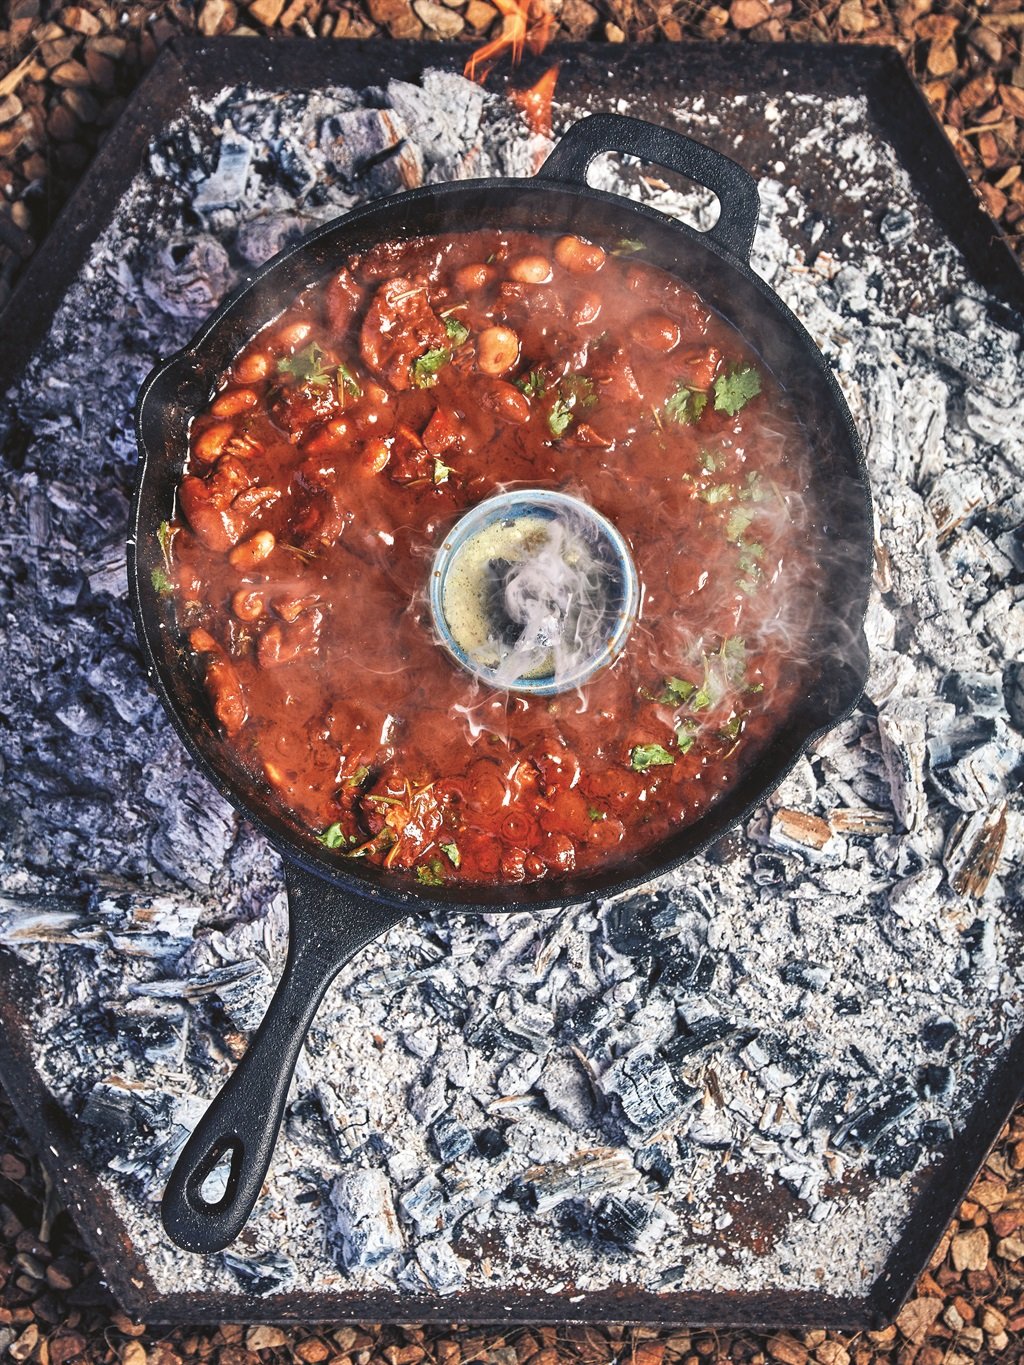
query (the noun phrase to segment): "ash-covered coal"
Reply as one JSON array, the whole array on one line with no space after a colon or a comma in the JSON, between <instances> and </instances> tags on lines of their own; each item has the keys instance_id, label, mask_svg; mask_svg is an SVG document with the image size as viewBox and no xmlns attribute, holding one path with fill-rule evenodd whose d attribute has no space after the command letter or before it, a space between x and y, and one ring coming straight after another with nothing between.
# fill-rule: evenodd
<instances>
[{"instance_id":1,"label":"ash-covered coal","mask_svg":"<svg viewBox=\"0 0 1024 1365\"><path fill-rule=\"evenodd\" d=\"M395 929L345 970L320 1011L299 1066L274 1166L242 1247L206 1260L177 1253L161 1233L155 1202L176 1150L254 1028L283 960L286 925L278 861L183 756L144 679L128 615L123 548L135 453L130 410L148 367L183 343L202 314L239 277L303 231L369 197L424 179L531 172L540 148L509 103L446 72L427 72L421 84L291 95L228 89L169 128L86 267L26 378L3 403L4 699L0 946L31 963L37 981L30 1027L43 1080L86 1135L86 1146L158 1288L270 1296L293 1289L439 1295L535 1289L568 1296L624 1283L660 1290L798 1288L856 1295L877 1275L923 1176L944 1153L1023 1015L1019 781L1024 750L1024 434L1020 332L970 280L855 99L797 96L786 106L748 95L742 116L778 128L783 169L761 183L763 212L753 260L831 357L865 438L879 519L876 588L867 620L873 659L866 701L808 753L741 833L644 893L566 913L437 917ZM784 158L800 157L807 179L864 201L861 229L825 253L825 225L788 181ZM704 210L650 178L605 161L593 168L600 188L629 193L669 213ZM699 96L678 95L677 122L697 136L720 127ZM563 127L586 109L560 106Z\"/></svg>"}]
</instances>

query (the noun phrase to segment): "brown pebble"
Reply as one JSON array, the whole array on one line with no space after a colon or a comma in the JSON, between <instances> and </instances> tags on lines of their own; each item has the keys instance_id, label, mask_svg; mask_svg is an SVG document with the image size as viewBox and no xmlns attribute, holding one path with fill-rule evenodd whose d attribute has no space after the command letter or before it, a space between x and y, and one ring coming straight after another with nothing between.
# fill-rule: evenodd
<instances>
[{"instance_id":1,"label":"brown pebble","mask_svg":"<svg viewBox=\"0 0 1024 1365\"><path fill-rule=\"evenodd\" d=\"M285 0L254 0L248 11L250 17L259 23L267 27L275 26L285 7Z\"/></svg>"},{"instance_id":2,"label":"brown pebble","mask_svg":"<svg viewBox=\"0 0 1024 1365\"><path fill-rule=\"evenodd\" d=\"M135 1338L141 1337L147 1330L146 1325L135 1323L123 1313L116 1311L111 1315L111 1325L119 1332L128 1337Z\"/></svg>"},{"instance_id":3,"label":"brown pebble","mask_svg":"<svg viewBox=\"0 0 1024 1365\"><path fill-rule=\"evenodd\" d=\"M72 36L63 36L40 44L38 51L38 57L48 69L57 67L73 58L79 46L79 38Z\"/></svg>"},{"instance_id":4,"label":"brown pebble","mask_svg":"<svg viewBox=\"0 0 1024 1365\"><path fill-rule=\"evenodd\" d=\"M8 1355L16 1361L24 1361L35 1351L39 1341L39 1327L33 1322L26 1327L24 1331L8 1348Z\"/></svg>"},{"instance_id":5,"label":"brown pebble","mask_svg":"<svg viewBox=\"0 0 1024 1365\"><path fill-rule=\"evenodd\" d=\"M76 87L65 89L61 101L80 122L88 124L94 123L97 119L99 114L99 106L89 91Z\"/></svg>"},{"instance_id":6,"label":"brown pebble","mask_svg":"<svg viewBox=\"0 0 1024 1365\"><path fill-rule=\"evenodd\" d=\"M85 62L90 80L84 84L92 83L104 93L108 94L114 91L116 80L116 68L112 59L103 53L96 44L88 45L85 52Z\"/></svg>"},{"instance_id":7,"label":"brown pebble","mask_svg":"<svg viewBox=\"0 0 1024 1365\"><path fill-rule=\"evenodd\" d=\"M104 56L115 62L121 61L125 56L128 45L127 40L114 34L103 34L87 44L86 52L90 51Z\"/></svg>"},{"instance_id":8,"label":"brown pebble","mask_svg":"<svg viewBox=\"0 0 1024 1365\"><path fill-rule=\"evenodd\" d=\"M98 16L89 10L79 6L72 6L61 10L58 16L59 21L64 28L85 36L91 36L100 34L103 26Z\"/></svg>"},{"instance_id":9,"label":"brown pebble","mask_svg":"<svg viewBox=\"0 0 1024 1365\"><path fill-rule=\"evenodd\" d=\"M12 1153L4 1153L0 1158L0 1173L8 1179L17 1183L23 1181L29 1172L26 1163Z\"/></svg>"},{"instance_id":10,"label":"brown pebble","mask_svg":"<svg viewBox=\"0 0 1024 1365\"><path fill-rule=\"evenodd\" d=\"M318 1338L307 1338L306 1340L297 1344L294 1348L294 1353L297 1359L304 1362L308 1365L317 1365L326 1360L331 1353L325 1342Z\"/></svg>"},{"instance_id":11,"label":"brown pebble","mask_svg":"<svg viewBox=\"0 0 1024 1365\"><path fill-rule=\"evenodd\" d=\"M982 1270L987 1264L989 1249L989 1238L985 1229L973 1229L954 1236L950 1247L953 1265L957 1271Z\"/></svg>"},{"instance_id":12,"label":"brown pebble","mask_svg":"<svg viewBox=\"0 0 1024 1365\"><path fill-rule=\"evenodd\" d=\"M897 1317L896 1324L899 1330L907 1339L916 1344L920 1344L925 1338L942 1309L942 1298L922 1297L913 1298L906 1304Z\"/></svg>"},{"instance_id":13,"label":"brown pebble","mask_svg":"<svg viewBox=\"0 0 1024 1365\"><path fill-rule=\"evenodd\" d=\"M16 94L10 94L0 98L0 127L12 122L20 116L23 110L22 100Z\"/></svg>"},{"instance_id":14,"label":"brown pebble","mask_svg":"<svg viewBox=\"0 0 1024 1365\"><path fill-rule=\"evenodd\" d=\"M763 0L732 0L729 10L729 16L735 28L741 30L748 30L767 20L770 16L770 10Z\"/></svg>"},{"instance_id":15,"label":"brown pebble","mask_svg":"<svg viewBox=\"0 0 1024 1365\"><path fill-rule=\"evenodd\" d=\"M197 26L203 35L209 37L228 34L234 28L237 17L237 10L231 0L206 0L198 14Z\"/></svg>"},{"instance_id":16,"label":"brown pebble","mask_svg":"<svg viewBox=\"0 0 1024 1365\"><path fill-rule=\"evenodd\" d=\"M463 30L466 23L462 15L435 0L413 0L413 9L430 31L445 39L457 37Z\"/></svg>"},{"instance_id":17,"label":"brown pebble","mask_svg":"<svg viewBox=\"0 0 1024 1365\"><path fill-rule=\"evenodd\" d=\"M71 60L63 63L51 72L50 79L57 85L62 87L71 86L83 86L87 87L92 84L93 78L88 68L77 60Z\"/></svg>"},{"instance_id":18,"label":"brown pebble","mask_svg":"<svg viewBox=\"0 0 1024 1365\"><path fill-rule=\"evenodd\" d=\"M46 124L47 132L51 138L59 142L69 142L74 141L78 134L79 125L73 113L62 104L56 104L51 111Z\"/></svg>"},{"instance_id":19,"label":"brown pebble","mask_svg":"<svg viewBox=\"0 0 1024 1365\"><path fill-rule=\"evenodd\" d=\"M498 10L486 0L470 0L465 9L464 14L467 25L476 32L485 32L498 16Z\"/></svg>"},{"instance_id":20,"label":"brown pebble","mask_svg":"<svg viewBox=\"0 0 1024 1365\"><path fill-rule=\"evenodd\" d=\"M285 1333L279 1327L263 1324L250 1327L246 1335L245 1343L248 1350L256 1352L267 1349L279 1348L287 1345L288 1339Z\"/></svg>"},{"instance_id":21,"label":"brown pebble","mask_svg":"<svg viewBox=\"0 0 1024 1365\"><path fill-rule=\"evenodd\" d=\"M49 1349L50 1365L62 1365L80 1355L85 1351L87 1344L86 1340L81 1334L71 1331L57 1334L50 1338L48 1343Z\"/></svg>"}]
</instances>

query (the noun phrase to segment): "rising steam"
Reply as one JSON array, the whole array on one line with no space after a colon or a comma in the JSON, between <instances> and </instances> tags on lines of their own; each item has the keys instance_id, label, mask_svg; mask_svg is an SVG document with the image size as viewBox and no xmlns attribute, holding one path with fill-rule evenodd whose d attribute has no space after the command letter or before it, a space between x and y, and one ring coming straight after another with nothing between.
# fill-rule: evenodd
<instances>
[{"instance_id":1,"label":"rising steam","mask_svg":"<svg viewBox=\"0 0 1024 1365\"><path fill-rule=\"evenodd\" d=\"M518 562L491 561L493 590L490 619L498 629L488 642L500 658L492 678L497 685L507 688L522 678L552 675L557 688L570 684L605 649L616 597L622 595L611 566L596 554L583 526L572 526L570 519L560 517L548 522L542 534L535 537Z\"/></svg>"}]
</instances>

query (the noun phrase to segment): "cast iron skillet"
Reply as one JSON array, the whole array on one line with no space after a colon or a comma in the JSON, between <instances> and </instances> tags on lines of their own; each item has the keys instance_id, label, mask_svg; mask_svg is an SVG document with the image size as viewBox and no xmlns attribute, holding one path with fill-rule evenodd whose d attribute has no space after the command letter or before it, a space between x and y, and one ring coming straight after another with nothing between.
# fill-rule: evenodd
<instances>
[{"instance_id":1,"label":"cast iron skillet","mask_svg":"<svg viewBox=\"0 0 1024 1365\"><path fill-rule=\"evenodd\" d=\"M506 911L571 905L638 886L706 849L774 789L809 743L847 714L861 694L868 666L863 621L870 575L871 515L863 455L849 411L822 356L786 306L748 267L759 207L754 179L725 156L674 132L622 116L603 114L584 119L569 130L533 180L478 180L426 187L367 205L326 225L266 265L217 309L188 346L150 374L137 401L140 470L127 552L135 621L152 680L182 741L208 779L283 854L290 909L290 942L285 968L268 1011L248 1050L186 1144L162 1198L163 1225L175 1244L200 1253L221 1250L238 1235L254 1206L271 1160L296 1058L323 995L341 966L363 946L409 915L451 910ZM351 255L381 241L494 226L578 233L611 249L625 238L644 242L643 258L678 276L739 329L795 398L815 450L817 473L811 493L815 532L828 551L812 629L814 671L803 697L758 763L705 816L623 867L546 885L421 889L378 868L349 862L323 848L239 762L218 732L201 684L179 642L169 610L150 581L160 563L157 525L170 516L188 447L188 428L235 354L304 287L329 273ZM612 149L681 173L715 192L722 206L719 221L702 234L636 202L588 188L586 171L595 157ZM204 1183L216 1167L228 1170L226 1192L213 1203L203 1195Z\"/></svg>"}]
</instances>

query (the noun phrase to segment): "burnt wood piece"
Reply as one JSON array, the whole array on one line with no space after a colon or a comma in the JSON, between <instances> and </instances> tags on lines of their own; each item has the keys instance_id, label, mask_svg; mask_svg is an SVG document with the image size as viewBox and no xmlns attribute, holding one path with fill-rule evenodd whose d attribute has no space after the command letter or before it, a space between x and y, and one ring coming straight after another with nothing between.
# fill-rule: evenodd
<instances>
[{"instance_id":1,"label":"burnt wood piece","mask_svg":"<svg viewBox=\"0 0 1024 1365\"><path fill-rule=\"evenodd\" d=\"M339 1297L295 1292L274 1296L162 1294L156 1289L80 1149L74 1126L35 1074L25 1025L32 988L32 973L0 950L0 1078L113 1292L127 1312L152 1322L297 1321L388 1318L414 1310L421 1320L624 1321L700 1326L876 1328L891 1319L905 1300L1020 1095L1024 1064L1024 1036L1011 1048L976 1101L956 1144L924 1185L917 1199L917 1216L867 1296L852 1298L782 1291L756 1294L638 1294L626 1285L569 1304L546 1295L457 1295L433 1305L388 1294ZM897 53L887 48L788 44L759 46L755 63L746 47L696 44L655 46L557 45L504 78L509 85L526 86L554 61L562 60L561 83L571 82L576 93L628 90L651 118L678 86L698 87L721 100L749 91L866 95L873 122L895 148L920 196L961 251L977 281L1012 307L1024 312L1024 276L1001 232L981 210L953 151ZM461 70L468 48L442 44L322 43L221 40L174 43L144 80L47 239L28 264L0 322L0 385L11 383L47 331L54 312L140 166L147 142L182 109L192 91L207 96L228 83L258 82L273 88L313 88L329 81L362 87L369 79L414 78L427 64ZM770 129L746 129L744 160L757 172L773 149ZM801 185L811 207L832 209L828 237L843 235L827 186Z\"/></svg>"}]
</instances>

